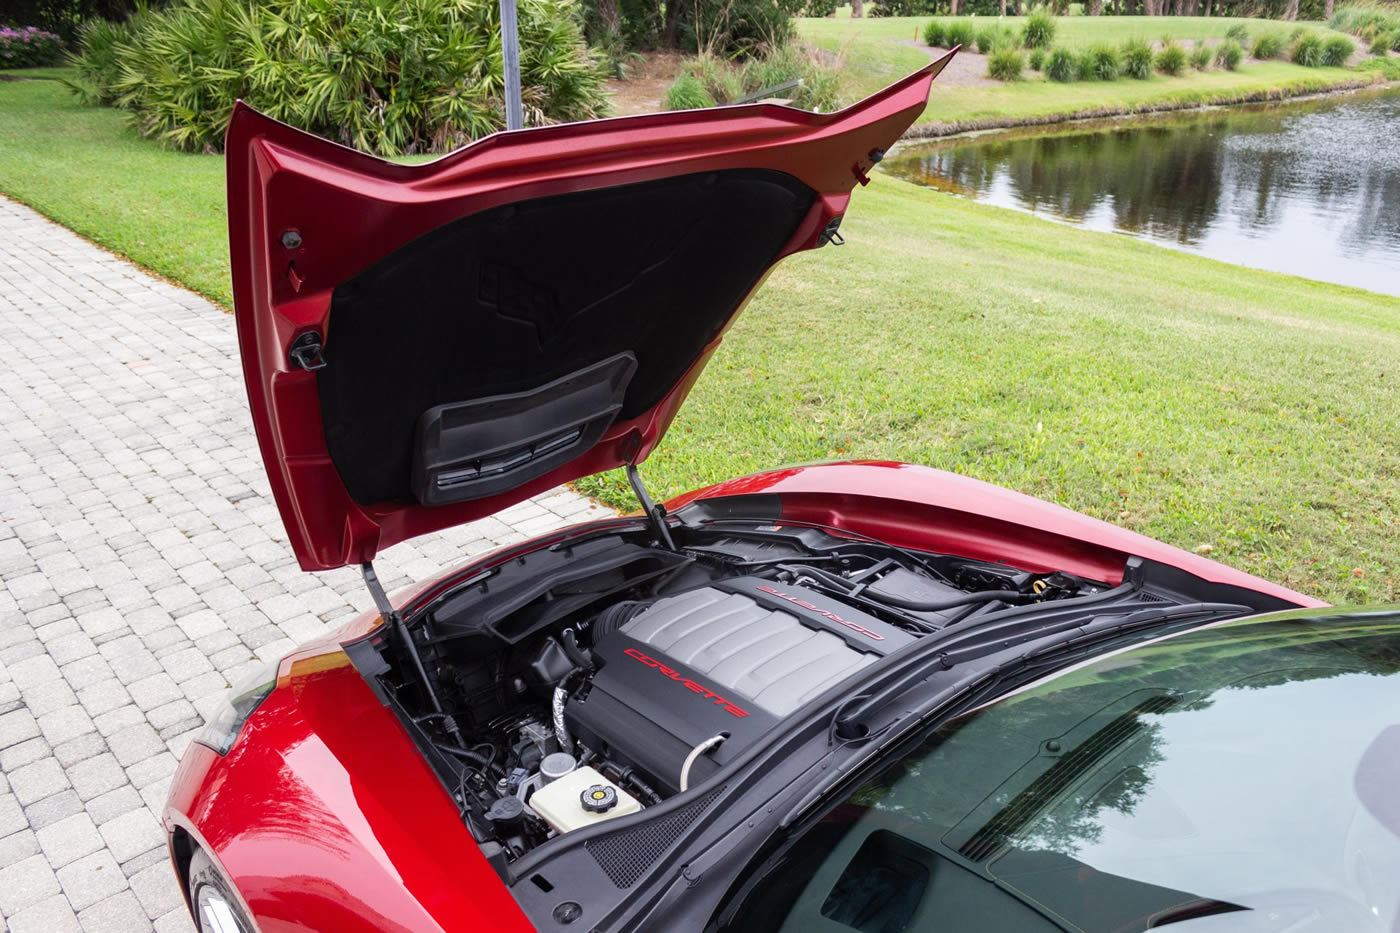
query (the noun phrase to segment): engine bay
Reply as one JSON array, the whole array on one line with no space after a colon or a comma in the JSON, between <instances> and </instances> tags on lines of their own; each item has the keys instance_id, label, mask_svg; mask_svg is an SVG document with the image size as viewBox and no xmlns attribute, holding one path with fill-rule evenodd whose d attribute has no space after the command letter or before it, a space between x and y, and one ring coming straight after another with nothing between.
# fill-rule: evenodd
<instances>
[{"instance_id":1,"label":"engine bay","mask_svg":"<svg viewBox=\"0 0 1400 933\"><path fill-rule=\"evenodd\" d=\"M904 549L838 529L795 522L769 523L726 519L677 525L660 541L639 523L522 552L483 571L469 572L403 621L404 639L384 630L346 650L386 704L396 711L461 809L462 818L498 870L562 833L643 810L705 782L786 718L923 638L950 629L1092 602L1095 613L1128 612L1197 598L1137 580L1114 586L1062 572L1032 572L1001 564Z\"/></svg>"}]
</instances>

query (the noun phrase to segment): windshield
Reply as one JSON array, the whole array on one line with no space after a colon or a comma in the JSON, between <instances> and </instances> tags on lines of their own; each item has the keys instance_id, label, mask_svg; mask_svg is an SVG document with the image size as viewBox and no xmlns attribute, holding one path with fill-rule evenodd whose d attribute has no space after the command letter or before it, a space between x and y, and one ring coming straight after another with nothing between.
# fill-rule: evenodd
<instances>
[{"instance_id":1,"label":"windshield","mask_svg":"<svg viewBox=\"0 0 1400 933\"><path fill-rule=\"evenodd\" d=\"M1195 931L1400 931L1400 615L1376 613L1324 619L1245 621L1212 627L1108 657L945 724L900 762L859 789L793 848L745 909L749 929L883 933L904 931L1080 930L1118 933L1167 926Z\"/></svg>"}]
</instances>

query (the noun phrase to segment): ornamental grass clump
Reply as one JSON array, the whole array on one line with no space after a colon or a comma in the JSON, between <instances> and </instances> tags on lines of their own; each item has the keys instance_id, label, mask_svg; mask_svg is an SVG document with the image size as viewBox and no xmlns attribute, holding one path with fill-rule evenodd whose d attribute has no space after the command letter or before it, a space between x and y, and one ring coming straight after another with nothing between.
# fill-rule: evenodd
<instances>
[{"instance_id":1,"label":"ornamental grass clump","mask_svg":"<svg viewBox=\"0 0 1400 933\"><path fill-rule=\"evenodd\" d=\"M1039 48L1035 48L1030 51L1028 57L1028 64L1032 71L1042 72L1047 54L1047 50Z\"/></svg>"},{"instance_id":2,"label":"ornamental grass clump","mask_svg":"<svg viewBox=\"0 0 1400 933\"><path fill-rule=\"evenodd\" d=\"M16 28L0 26L0 69L35 67L58 64L63 58L63 47L59 35L31 26Z\"/></svg>"},{"instance_id":3,"label":"ornamental grass clump","mask_svg":"<svg viewBox=\"0 0 1400 933\"><path fill-rule=\"evenodd\" d=\"M1248 40L1248 30L1244 23L1235 23L1226 29L1225 38L1228 40L1233 40L1239 43L1243 46Z\"/></svg>"},{"instance_id":4,"label":"ornamental grass clump","mask_svg":"<svg viewBox=\"0 0 1400 933\"><path fill-rule=\"evenodd\" d=\"M922 37L925 44L931 47L947 47L946 31L944 26L939 20L933 19L926 24L922 32Z\"/></svg>"},{"instance_id":5,"label":"ornamental grass clump","mask_svg":"<svg viewBox=\"0 0 1400 933\"><path fill-rule=\"evenodd\" d=\"M1141 39L1131 39L1123 44L1121 53L1122 65L1122 72L1129 77L1141 80L1147 79L1151 76L1153 65L1153 54L1150 45Z\"/></svg>"},{"instance_id":6,"label":"ornamental grass clump","mask_svg":"<svg viewBox=\"0 0 1400 933\"><path fill-rule=\"evenodd\" d=\"M1285 36L1280 32L1262 34L1255 40L1251 52L1252 56L1258 60L1270 60L1278 58L1282 55L1286 45Z\"/></svg>"},{"instance_id":7,"label":"ornamental grass clump","mask_svg":"<svg viewBox=\"0 0 1400 933\"><path fill-rule=\"evenodd\" d=\"M1082 53L1079 64L1079 76L1086 80L1112 81L1117 79L1121 73L1122 65L1118 50L1110 45L1100 42L1092 45Z\"/></svg>"},{"instance_id":8,"label":"ornamental grass clump","mask_svg":"<svg viewBox=\"0 0 1400 933\"><path fill-rule=\"evenodd\" d=\"M1369 50L1372 55L1381 56L1386 56L1396 42L1400 42L1400 34L1394 34L1384 31L1376 32L1372 38L1369 46Z\"/></svg>"},{"instance_id":9,"label":"ornamental grass clump","mask_svg":"<svg viewBox=\"0 0 1400 933\"><path fill-rule=\"evenodd\" d=\"M1242 46L1236 40L1229 40L1218 46L1216 53L1216 63L1227 70L1234 71L1238 69L1244 55Z\"/></svg>"},{"instance_id":10,"label":"ornamental grass clump","mask_svg":"<svg viewBox=\"0 0 1400 933\"><path fill-rule=\"evenodd\" d=\"M667 93L665 105L667 110L674 111L678 110L701 109L715 106L716 102L707 90L703 82L694 74L687 72L679 74Z\"/></svg>"},{"instance_id":11,"label":"ornamental grass clump","mask_svg":"<svg viewBox=\"0 0 1400 933\"><path fill-rule=\"evenodd\" d=\"M944 34L947 48L952 48L960 45L966 47L973 46L975 39L973 24L969 19L960 19L947 23Z\"/></svg>"},{"instance_id":12,"label":"ornamental grass clump","mask_svg":"<svg viewBox=\"0 0 1400 933\"><path fill-rule=\"evenodd\" d=\"M1323 43L1321 57L1321 64L1326 67L1344 67L1355 51L1355 44L1350 38L1340 35L1334 35L1328 37Z\"/></svg>"},{"instance_id":13,"label":"ornamental grass clump","mask_svg":"<svg viewBox=\"0 0 1400 933\"><path fill-rule=\"evenodd\" d=\"M1295 42L1290 53L1291 60L1296 64L1306 67L1320 67L1323 59L1323 43L1320 37L1315 33L1307 32L1300 36Z\"/></svg>"},{"instance_id":14,"label":"ornamental grass clump","mask_svg":"<svg viewBox=\"0 0 1400 933\"><path fill-rule=\"evenodd\" d=\"M838 95L839 73L821 60L820 53L804 46L790 43L770 51L767 55L749 59L739 71L739 84L745 96L800 80L800 85L778 92L778 96L788 100L796 108L821 112L829 112L839 107Z\"/></svg>"},{"instance_id":15,"label":"ornamental grass clump","mask_svg":"<svg viewBox=\"0 0 1400 933\"><path fill-rule=\"evenodd\" d=\"M1017 44L1015 35L1010 29L987 26L977 32L975 39L977 51L982 54L990 54L997 49L1005 47L1013 47Z\"/></svg>"},{"instance_id":16,"label":"ornamental grass clump","mask_svg":"<svg viewBox=\"0 0 1400 933\"><path fill-rule=\"evenodd\" d=\"M1001 81L1014 81L1020 78L1025 63L1024 56L1021 50L1008 46L1002 46L994 49L988 59L988 76Z\"/></svg>"},{"instance_id":17,"label":"ornamental grass clump","mask_svg":"<svg viewBox=\"0 0 1400 933\"><path fill-rule=\"evenodd\" d=\"M1030 49L1048 49L1052 43L1056 29L1056 21L1054 15L1042 5L1031 10L1021 34L1021 42L1024 47Z\"/></svg>"},{"instance_id":18,"label":"ornamental grass clump","mask_svg":"<svg viewBox=\"0 0 1400 933\"><path fill-rule=\"evenodd\" d=\"M447 151L504 126L499 8L495 0L291 0L175 0L169 6L139 14L122 27L88 27L76 65L81 96L125 109L138 133L185 151L219 151L234 101L240 98L275 118L358 149L385 155ZM575 0L533 0L520 4L518 18L524 110L528 126L587 119L606 113L602 66L584 44Z\"/></svg>"},{"instance_id":19,"label":"ornamental grass clump","mask_svg":"<svg viewBox=\"0 0 1400 933\"><path fill-rule=\"evenodd\" d=\"M1044 73L1049 80L1061 83L1067 83L1075 81L1079 75L1079 60L1070 50L1063 48L1057 48L1050 51L1045 64Z\"/></svg>"},{"instance_id":20,"label":"ornamental grass clump","mask_svg":"<svg viewBox=\"0 0 1400 933\"><path fill-rule=\"evenodd\" d=\"M1190 56L1190 61L1192 68L1198 71L1203 71L1209 68L1213 57L1212 49L1202 40L1197 40Z\"/></svg>"},{"instance_id":21,"label":"ornamental grass clump","mask_svg":"<svg viewBox=\"0 0 1400 933\"><path fill-rule=\"evenodd\" d=\"M1176 76L1180 74L1186 69L1188 62L1188 56L1185 49L1169 38L1155 57L1155 64L1156 70L1165 75Z\"/></svg>"}]
</instances>

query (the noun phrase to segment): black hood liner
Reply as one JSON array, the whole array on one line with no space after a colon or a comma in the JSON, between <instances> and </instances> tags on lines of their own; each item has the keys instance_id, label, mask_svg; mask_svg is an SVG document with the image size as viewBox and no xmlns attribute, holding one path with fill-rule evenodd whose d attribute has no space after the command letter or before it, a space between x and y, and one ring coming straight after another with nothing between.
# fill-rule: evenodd
<instances>
[{"instance_id":1,"label":"black hood liner","mask_svg":"<svg viewBox=\"0 0 1400 933\"><path fill-rule=\"evenodd\" d=\"M617 417L624 420L652 408L675 386L777 257L815 201L816 193L790 175L768 170L727 170L519 202L450 222L402 248L334 290L319 388L327 447L348 491L360 504L409 499L415 428L422 413L435 406L526 391L625 352L638 361Z\"/></svg>"}]
</instances>

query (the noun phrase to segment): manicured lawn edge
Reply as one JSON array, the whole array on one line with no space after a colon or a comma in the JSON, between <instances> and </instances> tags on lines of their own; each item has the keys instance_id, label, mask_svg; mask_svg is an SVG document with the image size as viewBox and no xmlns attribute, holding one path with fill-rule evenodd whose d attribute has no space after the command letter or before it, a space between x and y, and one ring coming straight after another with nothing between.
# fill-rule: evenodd
<instances>
[{"instance_id":1,"label":"manicured lawn edge","mask_svg":"<svg viewBox=\"0 0 1400 933\"><path fill-rule=\"evenodd\" d=\"M1104 106L1016 117L1000 116L964 120L917 123L901 138L908 139L936 138L974 131L1048 125L1089 119L1192 110L1212 107L1267 102L1334 93L1342 93L1380 85L1400 83L1387 81L1378 72L1365 76L1329 81L1303 79L1291 85L1231 92L1211 93L1185 92L1184 96L1142 102L1131 106Z\"/></svg>"}]
</instances>

